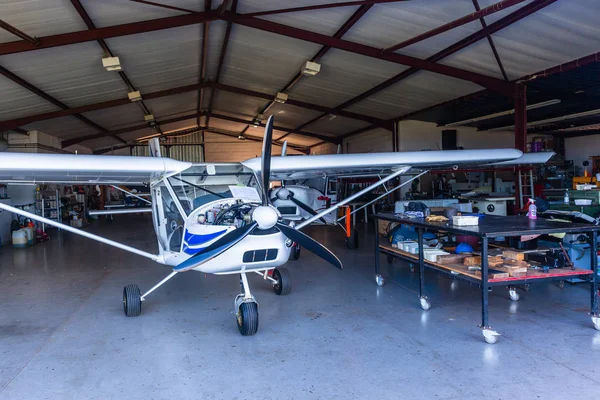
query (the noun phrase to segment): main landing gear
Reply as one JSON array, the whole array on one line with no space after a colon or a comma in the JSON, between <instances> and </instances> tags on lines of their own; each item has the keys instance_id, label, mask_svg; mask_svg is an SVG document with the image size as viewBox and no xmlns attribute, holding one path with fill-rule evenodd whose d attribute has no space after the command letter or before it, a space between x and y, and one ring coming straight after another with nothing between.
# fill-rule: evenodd
<instances>
[{"instance_id":1,"label":"main landing gear","mask_svg":"<svg viewBox=\"0 0 600 400\"><path fill-rule=\"evenodd\" d=\"M240 285L243 292L236 296L234 303L237 327L240 333L244 336L249 336L253 335L257 332L259 323L258 304L255 299L250 290L246 274L246 272L240 273ZM127 317L133 317L141 315L142 304L146 297L165 283L178 273L174 271L141 296L139 286L132 284L125 286L123 290L123 306L124 312ZM276 268L272 270L272 275L269 275L269 270L259 271L253 271L267 280L273 285L273 289L276 294L281 296L290 294L292 289L292 281L290 272L285 268Z\"/></svg>"}]
</instances>

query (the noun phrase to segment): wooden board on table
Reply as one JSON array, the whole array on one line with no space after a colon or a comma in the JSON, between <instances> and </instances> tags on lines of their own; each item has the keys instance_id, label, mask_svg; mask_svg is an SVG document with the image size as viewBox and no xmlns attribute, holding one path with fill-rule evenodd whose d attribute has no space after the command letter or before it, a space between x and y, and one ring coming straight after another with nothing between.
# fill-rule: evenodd
<instances>
[{"instance_id":1,"label":"wooden board on table","mask_svg":"<svg viewBox=\"0 0 600 400\"><path fill-rule=\"evenodd\" d=\"M466 254L450 254L446 255L441 255L437 256L437 263L445 265L452 264L462 264L464 260L467 256Z\"/></svg>"},{"instance_id":2,"label":"wooden board on table","mask_svg":"<svg viewBox=\"0 0 600 400\"><path fill-rule=\"evenodd\" d=\"M506 250L502 252L502 255L506 258L507 258L520 261L524 261L525 257L525 253L520 252L516 251L508 250Z\"/></svg>"}]
</instances>

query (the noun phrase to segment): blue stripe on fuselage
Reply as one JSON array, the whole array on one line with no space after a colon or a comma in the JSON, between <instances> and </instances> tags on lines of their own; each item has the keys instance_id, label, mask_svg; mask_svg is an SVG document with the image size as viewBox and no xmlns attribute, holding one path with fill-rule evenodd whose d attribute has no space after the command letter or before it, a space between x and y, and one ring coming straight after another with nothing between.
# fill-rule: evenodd
<instances>
[{"instance_id":1,"label":"blue stripe on fuselage","mask_svg":"<svg viewBox=\"0 0 600 400\"><path fill-rule=\"evenodd\" d=\"M209 234L194 234L190 233L186 230L184 237L184 240L188 245L193 246L199 245L210 241L224 234L228 230L227 229Z\"/></svg>"}]
</instances>

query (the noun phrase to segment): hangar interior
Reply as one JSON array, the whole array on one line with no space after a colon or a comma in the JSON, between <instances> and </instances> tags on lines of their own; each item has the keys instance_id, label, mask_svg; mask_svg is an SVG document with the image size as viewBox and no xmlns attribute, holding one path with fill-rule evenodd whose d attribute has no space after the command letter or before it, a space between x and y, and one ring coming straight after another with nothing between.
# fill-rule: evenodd
<instances>
[{"instance_id":1,"label":"hangar interior","mask_svg":"<svg viewBox=\"0 0 600 400\"><path fill-rule=\"evenodd\" d=\"M41 398L471 398L487 396L499 398L597 398L600 393L597 234L600 224L600 8L595 0L384 0L342 1L292 0L3 0L0 5L0 206L0 243L0 399ZM291 205L297 226L336 202L343 203L326 226L310 224L305 233L335 253L345 268L340 271L328 265L327 254L294 240L285 271L248 276L260 307L260 329L243 330L237 299L238 277L189 272L152 291L139 318L129 318L123 286L135 283L145 292L167 275L169 267L73 234L71 227L156 254L157 241L150 212L157 213L155 184L121 185L107 181L44 182L17 177L40 154L79 156L84 170L93 154L114 173L121 157L151 157L153 152L182 163L216 166L262 157L263 165L253 171L264 206L275 204L280 222ZM388 153L400 161L404 153L423 158L487 149L539 156L548 161L511 166L446 164L392 177L384 186L375 184L396 169L337 177L316 161L323 173L314 180L278 178L315 156L332 155L331 169L364 156L368 165L383 165ZM479 228L458 228L453 218L476 215ZM267 146L275 159L267 185L262 183ZM286 278L295 283L289 296L280 296ZM10 211L18 209L45 219L46 223ZM275 201L284 190L290 194L281 208ZM9 153L23 153L21 160L7 162ZM185 234L177 242L182 249L191 242ZM58 170L50 158L43 170ZM260 221L249 214L241 225ZM176 202L184 218L190 213ZM414 242L415 253L402 246ZM468 256L457 249L468 244Z\"/></svg>"}]
</instances>

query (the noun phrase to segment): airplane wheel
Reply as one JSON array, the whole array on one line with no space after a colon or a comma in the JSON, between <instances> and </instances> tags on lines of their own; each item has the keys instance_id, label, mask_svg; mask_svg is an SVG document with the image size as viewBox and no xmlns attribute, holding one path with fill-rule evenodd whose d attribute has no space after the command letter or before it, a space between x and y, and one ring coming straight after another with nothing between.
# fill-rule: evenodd
<instances>
[{"instance_id":1,"label":"airplane wheel","mask_svg":"<svg viewBox=\"0 0 600 400\"><path fill-rule=\"evenodd\" d=\"M353 230L350 236L346 238L346 245L348 249L357 249L359 246L358 236L356 230Z\"/></svg>"},{"instance_id":2,"label":"airplane wheel","mask_svg":"<svg viewBox=\"0 0 600 400\"><path fill-rule=\"evenodd\" d=\"M273 270L272 278L278 282L273 285L274 292L278 295L287 295L291 292L292 288L292 284L291 275L289 271L285 268L277 268Z\"/></svg>"},{"instance_id":3,"label":"airplane wheel","mask_svg":"<svg viewBox=\"0 0 600 400\"><path fill-rule=\"evenodd\" d=\"M137 285L128 285L124 287L123 294L123 302L124 312L127 317L131 317L140 316L141 312L142 305L140 289Z\"/></svg>"},{"instance_id":4,"label":"airplane wheel","mask_svg":"<svg viewBox=\"0 0 600 400\"><path fill-rule=\"evenodd\" d=\"M245 302L240 305L236 318L239 331L243 336L252 336L257 332L259 320L258 315L258 306L256 302Z\"/></svg>"},{"instance_id":5,"label":"airplane wheel","mask_svg":"<svg viewBox=\"0 0 600 400\"><path fill-rule=\"evenodd\" d=\"M291 252L291 259L294 260L294 261L299 259L301 251L301 249L300 245L296 244L295 243L292 247Z\"/></svg>"}]
</instances>

